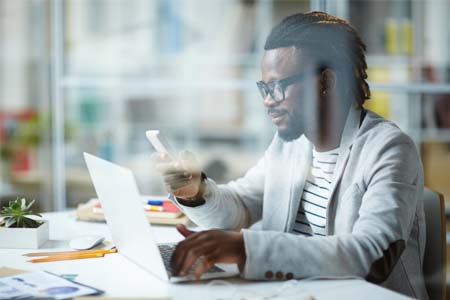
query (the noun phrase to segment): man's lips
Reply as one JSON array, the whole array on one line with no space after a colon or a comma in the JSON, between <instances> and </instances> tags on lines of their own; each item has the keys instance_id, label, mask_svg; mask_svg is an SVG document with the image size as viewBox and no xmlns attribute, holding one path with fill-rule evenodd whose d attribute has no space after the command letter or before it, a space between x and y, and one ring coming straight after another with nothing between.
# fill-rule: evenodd
<instances>
[{"instance_id":1,"label":"man's lips","mask_svg":"<svg viewBox=\"0 0 450 300\"><path fill-rule=\"evenodd\" d=\"M288 113L284 112L277 112L273 111L268 113L271 118L273 123L277 125L279 123L283 120L284 116Z\"/></svg>"}]
</instances>

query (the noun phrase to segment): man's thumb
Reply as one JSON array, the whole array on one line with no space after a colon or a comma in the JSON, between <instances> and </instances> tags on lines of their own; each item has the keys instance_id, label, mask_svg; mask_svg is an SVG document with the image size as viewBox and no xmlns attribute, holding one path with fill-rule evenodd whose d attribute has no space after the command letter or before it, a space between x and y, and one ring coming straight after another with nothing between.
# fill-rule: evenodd
<instances>
[{"instance_id":1,"label":"man's thumb","mask_svg":"<svg viewBox=\"0 0 450 300\"><path fill-rule=\"evenodd\" d=\"M186 226L182 224L177 224L176 227L179 232L185 237L187 237L192 234L195 232L193 231L192 231L186 228Z\"/></svg>"}]
</instances>

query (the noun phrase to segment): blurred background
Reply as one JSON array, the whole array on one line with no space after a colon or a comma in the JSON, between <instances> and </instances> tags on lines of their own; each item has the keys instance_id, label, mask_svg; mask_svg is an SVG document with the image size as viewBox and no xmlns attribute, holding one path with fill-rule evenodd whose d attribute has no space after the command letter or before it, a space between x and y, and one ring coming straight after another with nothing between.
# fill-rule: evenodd
<instances>
[{"instance_id":1,"label":"blurred background","mask_svg":"<svg viewBox=\"0 0 450 300\"><path fill-rule=\"evenodd\" d=\"M154 173L150 160L152 148L144 136L147 129L160 129L177 150L188 149L196 153L206 173L220 184L240 176L260 158L276 130L268 118L255 83L261 78L259 64L263 51L263 43L271 28L283 18L293 13L322 10L348 20L361 34L368 47L367 57L372 98L365 106L394 121L413 138L422 156L427 186L443 194L450 202L450 22L448 16L450 0L415 1L411 0L376 1L334 0L299 1L253 0L0 0L0 197L3 201L21 195L36 199L39 211L61 210L74 207L95 195L82 156L84 150L129 167L135 172L141 192L145 194L165 194L161 181Z\"/></svg>"}]
</instances>

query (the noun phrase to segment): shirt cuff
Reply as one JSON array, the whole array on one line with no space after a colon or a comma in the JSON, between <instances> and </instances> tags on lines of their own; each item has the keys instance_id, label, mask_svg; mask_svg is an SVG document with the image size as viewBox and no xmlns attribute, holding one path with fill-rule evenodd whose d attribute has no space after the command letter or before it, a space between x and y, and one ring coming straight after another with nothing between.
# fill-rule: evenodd
<instances>
[{"instance_id":1,"label":"shirt cuff","mask_svg":"<svg viewBox=\"0 0 450 300\"><path fill-rule=\"evenodd\" d=\"M180 200L175 197L172 198L177 202L179 208L187 214L189 215L190 212L203 211L208 211L214 207L215 207L215 193L216 185L214 181L208 178L204 180L204 189L202 197L205 201L204 204L203 204L196 206L192 206L194 207L184 205L178 201ZM186 200L182 202L189 201L187 200Z\"/></svg>"}]
</instances>

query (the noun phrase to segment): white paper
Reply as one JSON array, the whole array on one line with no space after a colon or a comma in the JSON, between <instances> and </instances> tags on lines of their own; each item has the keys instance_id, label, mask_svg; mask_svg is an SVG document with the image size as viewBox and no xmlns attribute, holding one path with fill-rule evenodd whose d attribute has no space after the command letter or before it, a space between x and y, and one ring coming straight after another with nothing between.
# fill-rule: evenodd
<instances>
[{"instance_id":1,"label":"white paper","mask_svg":"<svg viewBox=\"0 0 450 300\"><path fill-rule=\"evenodd\" d=\"M56 299L64 299L97 293L97 290L76 283L62 278L44 271L38 271L34 272L31 272L0 278L0 299L10 299L14 297L28 295L43 297L52 297Z\"/></svg>"},{"instance_id":2,"label":"white paper","mask_svg":"<svg viewBox=\"0 0 450 300\"><path fill-rule=\"evenodd\" d=\"M15 288L0 282L0 299L10 299L21 296L26 296L26 293L24 293L20 291Z\"/></svg>"}]
</instances>

